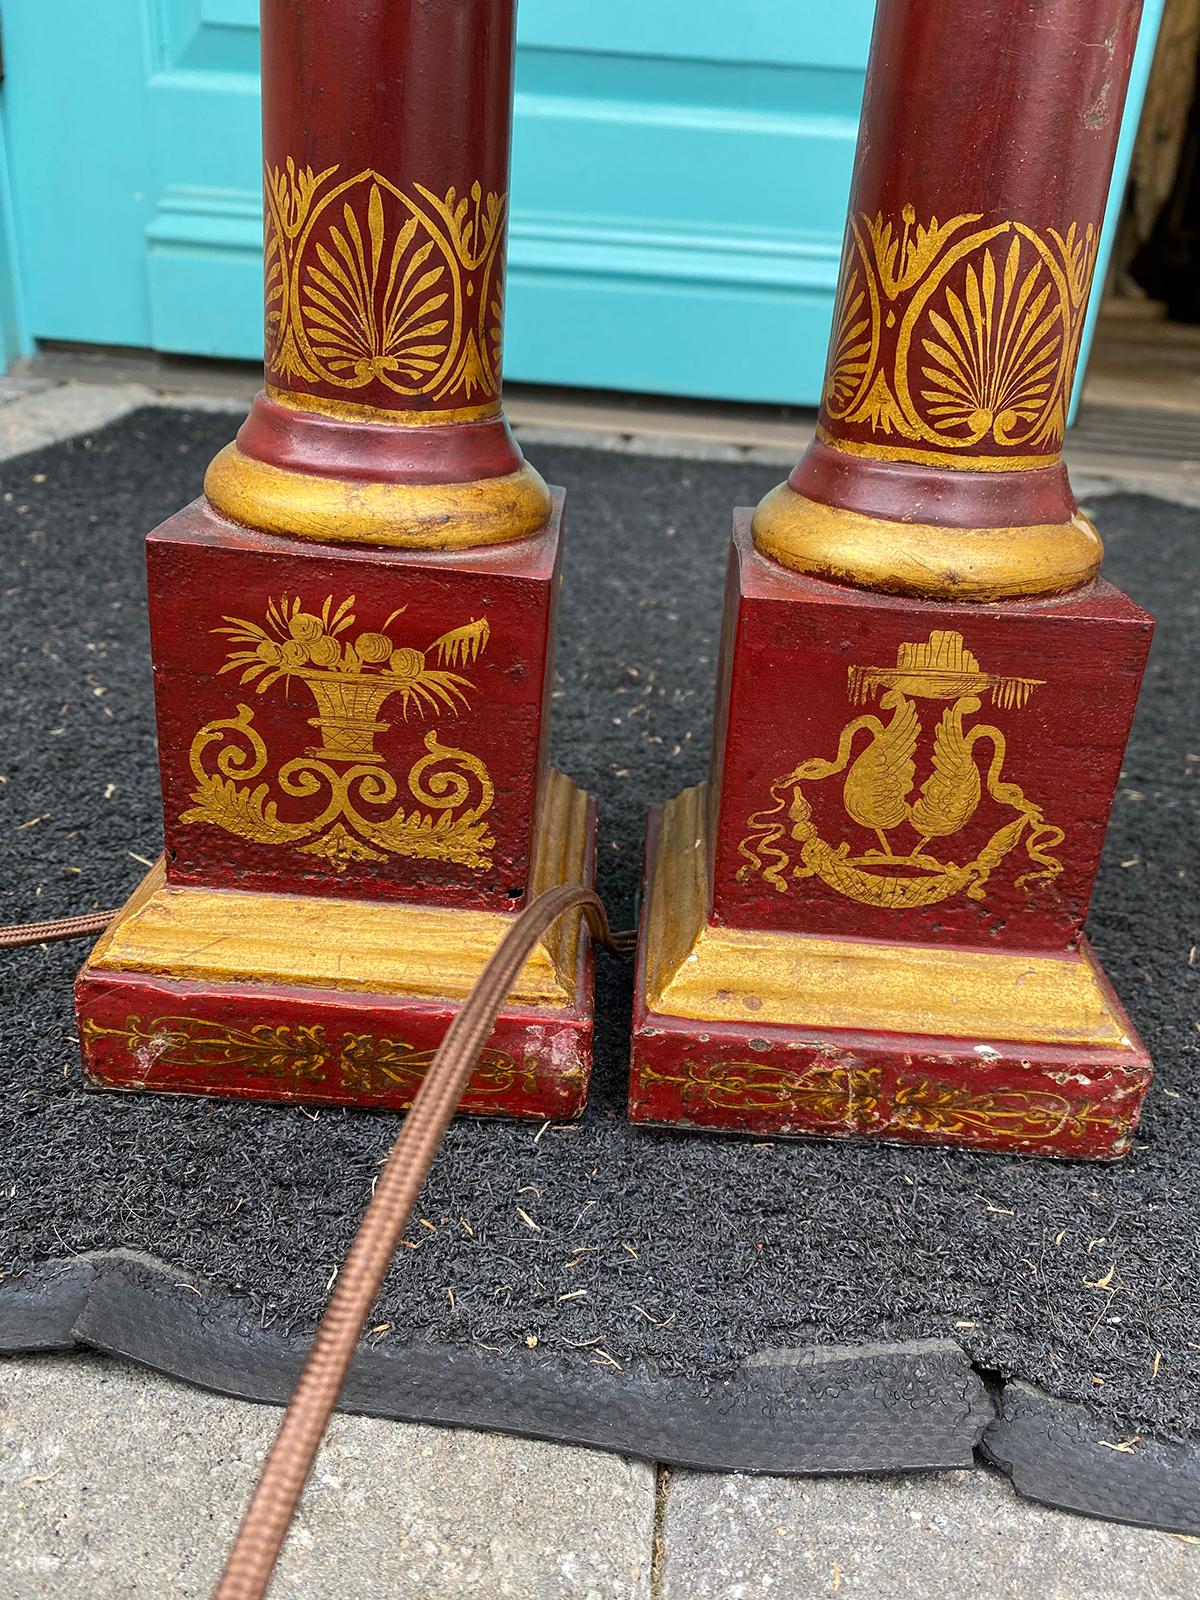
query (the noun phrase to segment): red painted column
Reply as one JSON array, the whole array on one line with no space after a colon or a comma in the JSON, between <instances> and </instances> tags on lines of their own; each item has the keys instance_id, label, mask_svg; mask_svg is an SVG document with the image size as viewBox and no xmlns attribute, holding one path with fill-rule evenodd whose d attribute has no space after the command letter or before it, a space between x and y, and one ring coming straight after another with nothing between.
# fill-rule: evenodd
<instances>
[{"instance_id":1,"label":"red painted column","mask_svg":"<svg viewBox=\"0 0 1200 1600\"><path fill-rule=\"evenodd\" d=\"M1100 542L1078 516L1060 454L1141 9L1139 0L929 0L883 0L877 12L817 439L783 488L760 507L754 526L759 547L792 568L899 592L987 597L1064 591L1087 581L1100 566ZM910 523L943 531L940 536L886 527Z\"/></svg>"},{"instance_id":2,"label":"red painted column","mask_svg":"<svg viewBox=\"0 0 1200 1600\"><path fill-rule=\"evenodd\" d=\"M408 1104L450 1019L518 909L545 887L592 881L595 806L546 760L563 501L524 460L501 413L500 376L515 0L262 0L266 383L237 439L210 465L202 498L149 536L148 581L164 818L165 857L118 917L78 979L77 1004L86 1071L110 1086L398 1107ZM591 952L579 917L537 948L511 993L463 1106L505 1115L573 1116L584 1107L591 1059Z\"/></svg>"},{"instance_id":3,"label":"red painted column","mask_svg":"<svg viewBox=\"0 0 1200 1600\"><path fill-rule=\"evenodd\" d=\"M1141 5L1128 0L879 0L817 438L789 478L753 511L735 512L710 781L675 798L650 818L629 1104L635 1119L776 1135L818 1133L1110 1159L1128 1149L1150 1073L1149 1058L1084 939L1084 923L1152 629L1150 617L1100 577L1101 540L1075 504L1060 453Z\"/></svg>"},{"instance_id":4,"label":"red painted column","mask_svg":"<svg viewBox=\"0 0 1200 1600\"><path fill-rule=\"evenodd\" d=\"M266 388L233 447L214 462L205 487L213 504L237 520L276 532L446 549L524 537L546 521L550 500L507 429L500 403L503 300L514 45L514 0L262 0L263 62ZM372 483L370 497L340 487Z\"/></svg>"}]
</instances>

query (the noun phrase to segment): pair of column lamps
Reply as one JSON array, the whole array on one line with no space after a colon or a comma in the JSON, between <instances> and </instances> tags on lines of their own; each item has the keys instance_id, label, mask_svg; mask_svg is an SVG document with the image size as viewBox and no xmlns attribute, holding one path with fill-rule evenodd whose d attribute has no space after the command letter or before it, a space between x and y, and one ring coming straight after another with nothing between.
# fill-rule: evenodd
<instances>
[{"instance_id":1,"label":"pair of column lamps","mask_svg":"<svg viewBox=\"0 0 1200 1600\"><path fill-rule=\"evenodd\" d=\"M634 1121L765 1134L869 1137L1109 1159L1128 1149L1151 1070L1146 1052L1083 937L1084 920L1152 630L1150 617L1100 576L1101 541L1074 501L1060 454L1140 10L1135 0L879 0L817 437L785 484L734 518L711 774L649 818L631 1057L629 1112ZM515 0L263 0L266 383L237 437L208 468L204 495L148 537L149 592L166 852L93 951L76 987L82 1051L92 1081L116 1087L388 1107L407 1106L450 1019L516 912L540 889L593 879L595 803L545 760L564 501L523 458L501 411L500 370ZM583 1110L592 1055L592 954L579 917L542 941L515 984L462 1104L474 1113L565 1119Z\"/></svg>"}]
</instances>

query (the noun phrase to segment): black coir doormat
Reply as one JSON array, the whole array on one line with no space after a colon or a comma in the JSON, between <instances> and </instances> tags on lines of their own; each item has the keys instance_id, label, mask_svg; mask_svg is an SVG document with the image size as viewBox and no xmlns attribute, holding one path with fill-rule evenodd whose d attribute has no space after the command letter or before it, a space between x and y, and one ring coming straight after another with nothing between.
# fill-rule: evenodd
<instances>
[{"instance_id":1,"label":"black coir doormat","mask_svg":"<svg viewBox=\"0 0 1200 1600\"><path fill-rule=\"evenodd\" d=\"M1200 1534L1200 1153L1195 908L1200 518L1166 502L1114 497L1099 506L1111 577L1157 614L1160 627L1097 890L1090 932L1159 1065L1135 1150L1111 1168L931 1150L742 1140L630 1128L623 1118L631 966L602 960L594 1101L579 1126L461 1123L453 1129L375 1314L345 1401L352 1409L555 1436L704 1467L797 1473L969 1464L979 1443L1032 1495L1106 1515ZM78 1069L69 988L86 949L77 943L5 955L0 1340L9 1350L91 1344L242 1396L283 1397L398 1122L392 1115L87 1092ZM205 463L234 430L235 418L148 409L90 438L25 457L0 469L3 575L0 921L33 920L121 902L160 846L142 570L142 535L197 491ZM600 798L601 886L618 926L632 923L645 808L704 775L730 507L755 501L779 473L756 467L545 448L532 452L548 479L568 486L568 540L553 759Z\"/></svg>"}]
</instances>

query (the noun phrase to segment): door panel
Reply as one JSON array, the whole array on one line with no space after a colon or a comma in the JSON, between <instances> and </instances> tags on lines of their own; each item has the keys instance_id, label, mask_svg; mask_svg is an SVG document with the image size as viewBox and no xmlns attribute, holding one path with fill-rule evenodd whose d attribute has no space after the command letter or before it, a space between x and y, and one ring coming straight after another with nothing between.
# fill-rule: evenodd
<instances>
[{"instance_id":1,"label":"door panel","mask_svg":"<svg viewBox=\"0 0 1200 1600\"><path fill-rule=\"evenodd\" d=\"M507 370L512 379L763 401L816 402L827 336L874 0L822 8L781 0L521 0L515 122ZM0 0L9 73L1 97L8 135L16 247L29 337L150 346L161 351L257 359L261 355L258 37L255 0ZM1153 36L1162 0L1149 0L1143 43Z\"/></svg>"},{"instance_id":2,"label":"door panel","mask_svg":"<svg viewBox=\"0 0 1200 1600\"><path fill-rule=\"evenodd\" d=\"M154 210L156 182L146 117L146 86L149 63L140 5L121 0L99 7L82 0L0 0L5 60L4 103L15 236L15 269L20 277L29 337L134 345L150 344L150 326L145 289L145 229Z\"/></svg>"},{"instance_id":3,"label":"door panel","mask_svg":"<svg viewBox=\"0 0 1200 1600\"><path fill-rule=\"evenodd\" d=\"M261 357L261 249L262 231L258 0L139 0L154 50L154 65L145 90L157 179L155 209L144 230L145 272L151 345L160 351L206 356Z\"/></svg>"}]
</instances>

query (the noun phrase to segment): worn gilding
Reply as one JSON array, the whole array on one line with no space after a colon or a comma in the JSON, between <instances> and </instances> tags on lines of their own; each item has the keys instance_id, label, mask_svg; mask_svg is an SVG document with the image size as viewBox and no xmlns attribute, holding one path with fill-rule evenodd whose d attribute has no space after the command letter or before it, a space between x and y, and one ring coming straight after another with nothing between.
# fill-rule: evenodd
<instances>
[{"instance_id":1,"label":"worn gilding","mask_svg":"<svg viewBox=\"0 0 1200 1600\"><path fill-rule=\"evenodd\" d=\"M453 186L441 196L419 182L402 184L369 167L344 179L336 163L318 173L288 156L282 165L268 166L265 175L265 278L266 366L280 387L318 386L352 392L377 385L401 399L426 396L431 406L477 404L498 398L500 381L501 297L507 196L473 183L461 196Z\"/></svg>"},{"instance_id":2,"label":"worn gilding","mask_svg":"<svg viewBox=\"0 0 1200 1600\"><path fill-rule=\"evenodd\" d=\"M264 386L267 397L276 404L293 409L346 421L375 423L391 426L422 427L484 421L499 417L501 413L500 401L496 399L481 404L449 409L400 409L384 408L291 390L282 389L268 382Z\"/></svg>"},{"instance_id":3,"label":"worn gilding","mask_svg":"<svg viewBox=\"0 0 1200 1600\"><path fill-rule=\"evenodd\" d=\"M168 886L160 860L97 945L89 963L89 973L136 972L195 982L250 981L327 990L461 1000L515 918L502 913L316 896ZM585 882L587 845L587 797L560 773L550 771L542 803L530 897L556 884ZM582 923L578 912L535 947L507 999L514 1005L563 1008L574 1000Z\"/></svg>"},{"instance_id":4,"label":"worn gilding","mask_svg":"<svg viewBox=\"0 0 1200 1600\"><path fill-rule=\"evenodd\" d=\"M549 490L538 472L526 461L516 472L464 482L404 483L347 479L281 468L242 453L234 443L220 451L208 468L203 489L216 510L233 521L265 532L332 543L359 543L406 549L449 550L491 546L530 537L544 526L552 509Z\"/></svg>"},{"instance_id":5,"label":"worn gilding","mask_svg":"<svg viewBox=\"0 0 1200 1600\"><path fill-rule=\"evenodd\" d=\"M806 758L770 784L770 802L752 812L739 847L742 879L758 874L780 894L813 875L847 899L888 910L930 905L960 894L983 901L990 876L1008 854L1023 845L1026 860L1014 886L1028 894L1032 885L1055 880L1064 868L1056 853L1066 835L1006 772L1007 735L992 723L972 720L985 701L1009 713L1023 708L1044 680L984 671L957 631L932 630L927 641L901 643L894 666L850 665L847 698L856 706L876 700L888 717L886 723L870 712L850 719L840 731L835 756ZM840 829L856 829L869 847L853 853L845 842L835 846L822 837L813 818L809 786L842 777ZM985 795L1006 818L970 860L954 840L971 822ZM918 790L916 759L920 745L931 746L930 771ZM921 708L927 701L948 702L935 721Z\"/></svg>"},{"instance_id":6,"label":"worn gilding","mask_svg":"<svg viewBox=\"0 0 1200 1600\"><path fill-rule=\"evenodd\" d=\"M806 935L710 925L707 919L706 784L684 791L665 806L650 898L645 977L647 1007L653 1012L703 1021L817 1030L831 1029L1127 1048L1133 1047L1089 959L1076 954L1037 956Z\"/></svg>"},{"instance_id":7,"label":"worn gilding","mask_svg":"<svg viewBox=\"0 0 1200 1600\"><path fill-rule=\"evenodd\" d=\"M1100 570L1104 547L1092 523L1079 513L1066 522L1027 526L962 528L918 521L892 521L807 498L784 483L767 494L754 513L753 536L759 551L793 570L871 590L924 598L982 603L1071 592L1093 579Z\"/></svg>"},{"instance_id":8,"label":"worn gilding","mask_svg":"<svg viewBox=\"0 0 1200 1600\"><path fill-rule=\"evenodd\" d=\"M218 673L238 672L238 686L262 693L281 681L288 691L294 678L310 691L318 715L307 722L321 733L321 744L283 763L265 780L270 754L248 704L237 704L236 714L209 721L195 735L188 756L195 785L182 824L205 823L262 846L294 848L330 861L340 873L351 861L384 861L391 854L487 869L495 842L486 823L496 793L487 765L477 754L440 741L433 730L424 733L423 753L410 765L401 802L401 784L375 749L375 737L390 725L380 719L389 702L396 703L406 724L411 706L421 717L466 709L476 684L461 671L487 649L491 631L486 616L472 618L438 636L423 649L397 642L389 631L406 608L393 611L378 631L358 631L354 596L327 596L319 609L305 610L298 595L270 601L261 621L227 614L215 632L235 644ZM312 800L308 817L280 818L279 803L294 811L297 796Z\"/></svg>"},{"instance_id":9,"label":"worn gilding","mask_svg":"<svg viewBox=\"0 0 1200 1600\"><path fill-rule=\"evenodd\" d=\"M897 216L854 214L849 219L822 404L824 430L835 444L857 429L858 449L869 456L882 445L888 458L963 467L1020 470L1055 460L1065 431L1067 408L1100 233L1094 222L1039 230L1018 219L985 223L980 212L920 220L913 204L905 204Z\"/></svg>"},{"instance_id":10,"label":"worn gilding","mask_svg":"<svg viewBox=\"0 0 1200 1600\"><path fill-rule=\"evenodd\" d=\"M967 1142L981 1134L1034 1148L1041 1141L1084 1140L1097 1134L1128 1137L1128 1112L1103 1100L1081 1100L1046 1089L976 1087L909 1070L898 1074L890 1104L881 1069L821 1060L799 1067L783 1062L684 1060L674 1072L643 1063L639 1075L639 1088L665 1086L677 1093L685 1107L754 1115L781 1114L806 1121L805 1132L913 1135Z\"/></svg>"},{"instance_id":11,"label":"worn gilding","mask_svg":"<svg viewBox=\"0 0 1200 1600\"><path fill-rule=\"evenodd\" d=\"M258 1078L293 1093L299 1085L359 1095L399 1091L411 1100L425 1078L437 1051L417 1048L405 1039L359 1029L338 1031L319 1023L236 1025L227 1021L179 1013L162 1013L147 1017L128 1015L115 1025L84 1016L79 1029L85 1050L115 1044L135 1060L151 1057L156 1069L204 1070L219 1087L235 1076ZM481 1053L468 1090L472 1098L507 1095L517 1087L527 1094L537 1093L537 1071L503 1051L486 1047Z\"/></svg>"}]
</instances>

